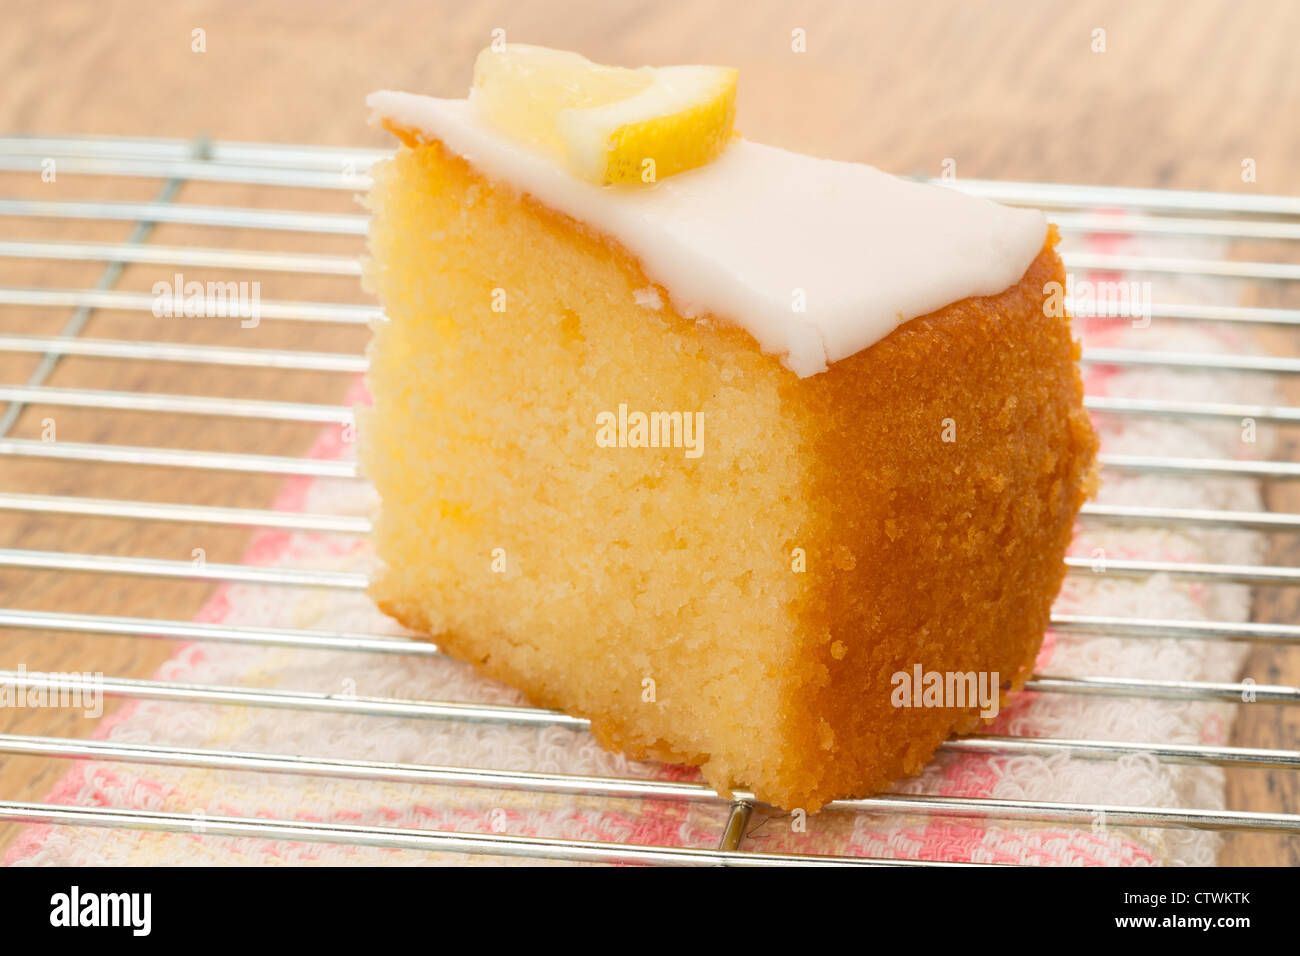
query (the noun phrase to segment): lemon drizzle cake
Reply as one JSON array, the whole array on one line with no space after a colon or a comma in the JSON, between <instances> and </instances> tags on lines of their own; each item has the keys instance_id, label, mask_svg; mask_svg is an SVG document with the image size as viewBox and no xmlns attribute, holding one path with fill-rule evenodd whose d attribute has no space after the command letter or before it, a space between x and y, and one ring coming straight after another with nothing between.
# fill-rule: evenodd
<instances>
[{"instance_id":1,"label":"lemon drizzle cake","mask_svg":"<svg viewBox=\"0 0 1300 956\"><path fill-rule=\"evenodd\" d=\"M376 167L367 282L386 308L371 350L372 409L362 422L362 460L383 501L374 537L383 566L371 589L382 609L536 702L589 718L600 741L635 756L698 764L721 793L743 787L780 806L814 810L832 798L871 793L920 768L946 736L975 728L985 707L971 699L916 707L898 696L898 674L977 675L1003 691L1025 679L1047 623L1074 517L1088 490L1097 441L1086 418L1068 320L1043 308L1047 283L1065 282L1052 231L1041 215L894 178L867 166L816 159L732 137L734 73L701 66L669 77L595 66L565 53L510 47L482 55L469 101L384 92L370 96L372 113L404 142L394 160Z\"/></svg>"}]
</instances>

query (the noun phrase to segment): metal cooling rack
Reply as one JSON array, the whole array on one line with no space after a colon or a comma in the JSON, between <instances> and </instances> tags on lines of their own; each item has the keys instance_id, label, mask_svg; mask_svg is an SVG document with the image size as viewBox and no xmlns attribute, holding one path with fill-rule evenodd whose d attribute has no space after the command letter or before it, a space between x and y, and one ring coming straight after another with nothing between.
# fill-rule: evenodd
<instances>
[{"instance_id":1,"label":"metal cooling rack","mask_svg":"<svg viewBox=\"0 0 1300 956\"><path fill-rule=\"evenodd\" d=\"M260 208L263 201L204 205L177 201L183 186L215 184L308 196L364 190L372 151L220 142L76 137L0 137L0 174L38 175L52 157L59 177L85 177L114 196L125 179L158 181L162 187L151 200L0 198L0 259L104 264L94 287L0 287L0 316L15 308L72 310L56 335L9 334L0 320L0 352L41 356L26 382L0 385L0 459L50 459L67 468L106 463L192 469L196 483L213 473L356 478L351 463L286 456L12 438L10 432L25 410L53 406L278 422L343 423L351 419L347 407L290 401L53 387L46 381L66 356L141 363L183 363L354 376L366 367L362 354L89 338L81 334L93 313L151 311L153 295L114 288L127 265L224 269L312 276L358 276L355 256L151 244L150 234L158 224L353 237L359 253L366 223L362 215ZM181 748L59 737L0 734L0 754L161 764L215 771L254 771L348 779L526 790L556 794L728 803L702 784ZM1047 208L1064 231L1292 242L1300 241L1300 198L966 180L959 187L997 200ZM759 853L744 845L753 799L742 792L731 802L717 849L639 846L477 833L203 815L202 832L211 835L595 862L722 864L891 863L896 861ZM1095 806L1016 800L886 795L837 804L848 809L921 816L1088 825L1103 811L1110 825L1300 835L1300 814L1251 810L1210 811L1166 806ZM106 698L189 701L249 708L584 728L585 721L546 710L437 700L341 697L282 689L197 685L110 677L99 688ZM101 636L128 636L430 657L439 652L427 643L386 636L0 607L0 628ZM0 487L0 512L364 535L369 522L350 516L9 492ZM119 556L0 548L0 568L359 590L366 581L358 574ZM979 754L1068 754L1103 759L1139 754L1174 763L1295 772L1300 766L1296 750L982 735L948 742L946 751ZM1296 650L1300 637L1297 624L1188 621L1056 614L1053 627L1064 632L1273 644ZM1289 283L1300 282L1300 263L1079 253L1067 255L1067 267ZM200 818L182 813L0 800L0 820L192 833ZM1245 684L1035 675L1027 689L1043 692L1240 703ZM1300 514L1089 505L1083 519L1300 532ZM1300 423L1300 407L1089 397L1090 409L1113 414L1261 422L1284 426ZM1278 480L1300 478L1300 463L1102 454L1105 470ZM1139 365L1295 375L1299 358L1090 348L1083 360L1118 366ZM1268 585L1300 585L1297 567L1108 559L1108 573L1142 576L1160 572L1207 581ZM1152 318L1300 328L1300 309L1155 302ZM373 304L270 300L261 302L261 321L363 325L378 314ZM134 223L125 242L24 239L24 226L52 220ZM0 679L18 687L68 687L66 677L0 670ZM1300 705L1300 687L1254 685L1255 699L1277 705ZM1103 210L1128 210L1121 220Z\"/></svg>"}]
</instances>

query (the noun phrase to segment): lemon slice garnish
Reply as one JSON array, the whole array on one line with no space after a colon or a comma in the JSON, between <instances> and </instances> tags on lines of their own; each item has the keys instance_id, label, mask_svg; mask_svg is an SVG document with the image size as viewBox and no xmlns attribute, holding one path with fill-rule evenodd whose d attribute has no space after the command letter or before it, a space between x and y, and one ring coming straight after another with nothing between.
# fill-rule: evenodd
<instances>
[{"instance_id":1,"label":"lemon slice garnish","mask_svg":"<svg viewBox=\"0 0 1300 956\"><path fill-rule=\"evenodd\" d=\"M485 49L476 62L472 98L480 115L494 127L567 165L574 174L597 184L649 183L704 164L719 156L732 137L736 105L737 71L726 67L698 66L629 69L598 65L574 53L509 43L499 50Z\"/></svg>"}]
</instances>

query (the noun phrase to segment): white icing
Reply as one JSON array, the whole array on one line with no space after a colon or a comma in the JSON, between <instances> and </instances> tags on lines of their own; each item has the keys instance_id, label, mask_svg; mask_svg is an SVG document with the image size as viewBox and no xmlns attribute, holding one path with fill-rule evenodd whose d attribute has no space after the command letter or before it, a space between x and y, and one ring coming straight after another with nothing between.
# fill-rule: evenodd
<instances>
[{"instance_id":1,"label":"white icing","mask_svg":"<svg viewBox=\"0 0 1300 956\"><path fill-rule=\"evenodd\" d=\"M711 317L741 326L799 377L810 376L880 340L903 322L970 296L998 294L1018 281L1044 244L1047 223L1040 211L1009 208L953 190L899 179L869 166L816 158L736 139L716 161L649 186L602 187L580 180L550 159L512 141L479 121L469 100L450 100L382 90L366 100L374 115L439 140L489 178L502 181L617 240L637 257L646 275L666 290L675 308L686 317Z\"/></svg>"}]
</instances>

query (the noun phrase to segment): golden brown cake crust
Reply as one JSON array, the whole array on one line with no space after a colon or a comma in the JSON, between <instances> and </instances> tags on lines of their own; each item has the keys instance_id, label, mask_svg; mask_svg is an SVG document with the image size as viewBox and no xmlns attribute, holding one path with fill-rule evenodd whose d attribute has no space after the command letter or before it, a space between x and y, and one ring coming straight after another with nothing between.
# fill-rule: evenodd
<instances>
[{"instance_id":1,"label":"golden brown cake crust","mask_svg":"<svg viewBox=\"0 0 1300 956\"><path fill-rule=\"evenodd\" d=\"M967 299L906 323L872 347L833 365L825 375L788 383L790 397L836 425L818 434L814 453L820 462L816 512L824 523L812 538L826 543L818 557L823 567L802 611L811 638L797 657L804 685L792 691L803 715L791 775L777 802L812 809L835 797L869 794L921 769L945 737L977 728L974 710L892 707L890 675L900 671L997 672L1004 687L1023 684L1038 651L1066 568L1063 560L1078 510L1095 488L1094 463L1099 442L1082 405L1083 390L1068 318L1044 315L1044 287L1065 280L1053 226L1040 253L1017 284L999 295Z\"/></svg>"}]
</instances>

